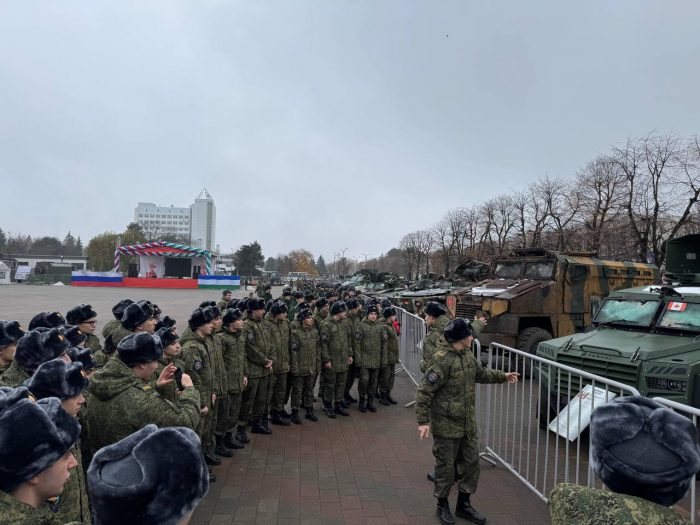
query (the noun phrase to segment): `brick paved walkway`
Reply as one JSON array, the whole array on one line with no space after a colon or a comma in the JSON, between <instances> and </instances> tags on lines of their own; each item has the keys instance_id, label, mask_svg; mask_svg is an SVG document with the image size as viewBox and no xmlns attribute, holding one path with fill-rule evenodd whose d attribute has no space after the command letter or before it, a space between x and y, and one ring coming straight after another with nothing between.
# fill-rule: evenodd
<instances>
[{"instance_id":1,"label":"brick paved walkway","mask_svg":"<svg viewBox=\"0 0 700 525\"><path fill-rule=\"evenodd\" d=\"M213 469L219 480L212 484L208 496L196 510L191 523L196 525L265 524L426 524L439 523L434 516L435 501L431 494L431 485L424 476L432 467L431 443L417 441L414 409L400 406L380 407L377 413L362 414L354 408L349 417L331 420L320 414L318 424L305 420L301 426L274 427L272 436L251 435L252 442L232 458ZM490 524L549 524L546 506L503 468L495 467L483 462L478 492L473 499L475 506L486 515ZM404 403L414 398L414 386L403 374L397 377L397 400Z\"/></svg>"}]
</instances>

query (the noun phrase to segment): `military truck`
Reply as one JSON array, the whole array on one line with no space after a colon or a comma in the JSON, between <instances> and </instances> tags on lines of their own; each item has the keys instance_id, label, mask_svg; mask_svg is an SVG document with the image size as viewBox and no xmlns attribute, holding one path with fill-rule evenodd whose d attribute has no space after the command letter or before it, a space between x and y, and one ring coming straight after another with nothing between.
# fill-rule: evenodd
<instances>
[{"instance_id":1,"label":"military truck","mask_svg":"<svg viewBox=\"0 0 700 525\"><path fill-rule=\"evenodd\" d=\"M483 315L489 319L479 338L483 347L495 342L534 354L539 343L553 338L584 331L604 299L611 291L632 286L643 286L659 282L659 271L655 265L601 259L590 253L559 253L540 248L519 248L507 256L495 259L493 263L494 279L475 284L447 297L447 307L454 315L469 319Z\"/></svg>"},{"instance_id":2,"label":"military truck","mask_svg":"<svg viewBox=\"0 0 700 525\"><path fill-rule=\"evenodd\" d=\"M603 302L593 321L594 329L588 332L541 342L537 350L539 356L635 387L641 394L651 397L661 397L700 408L700 257L700 234L694 234L668 241L665 283L657 286L643 286L613 291ZM570 388L567 374L551 378L543 366L541 381L543 394L540 399L542 413L546 414L547 398L545 392L550 391L550 420L568 401L568 393L575 395L584 385L572 378ZM549 389L551 381L560 381Z\"/></svg>"}]
</instances>

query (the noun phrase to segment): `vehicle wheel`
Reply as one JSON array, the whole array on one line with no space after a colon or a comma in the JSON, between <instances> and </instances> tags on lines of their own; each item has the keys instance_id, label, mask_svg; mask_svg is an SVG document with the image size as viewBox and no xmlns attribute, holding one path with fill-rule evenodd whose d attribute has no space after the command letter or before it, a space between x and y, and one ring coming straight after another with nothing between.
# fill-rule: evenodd
<instances>
[{"instance_id":1,"label":"vehicle wheel","mask_svg":"<svg viewBox=\"0 0 700 525\"><path fill-rule=\"evenodd\" d=\"M544 329L537 327L531 327L522 331L518 336L516 347L517 349L532 355L535 355L539 343L553 338L551 333ZM521 359L516 359L517 356L512 356L513 364L513 369L517 371L525 378L530 378L531 374L531 362L525 362Z\"/></svg>"}]
</instances>

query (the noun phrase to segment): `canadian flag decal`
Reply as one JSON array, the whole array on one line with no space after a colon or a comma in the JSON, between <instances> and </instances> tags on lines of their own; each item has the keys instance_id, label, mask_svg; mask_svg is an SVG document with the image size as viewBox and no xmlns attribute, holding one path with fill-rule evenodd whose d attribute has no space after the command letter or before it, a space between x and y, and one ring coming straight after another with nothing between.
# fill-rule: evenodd
<instances>
[{"instance_id":1,"label":"canadian flag decal","mask_svg":"<svg viewBox=\"0 0 700 525\"><path fill-rule=\"evenodd\" d=\"M681 312L685 311L686 307L687 307L687 303L677 302L670 302L668 305L667 309L670 311L676 311Z\"/></svg>"}]
</instances>

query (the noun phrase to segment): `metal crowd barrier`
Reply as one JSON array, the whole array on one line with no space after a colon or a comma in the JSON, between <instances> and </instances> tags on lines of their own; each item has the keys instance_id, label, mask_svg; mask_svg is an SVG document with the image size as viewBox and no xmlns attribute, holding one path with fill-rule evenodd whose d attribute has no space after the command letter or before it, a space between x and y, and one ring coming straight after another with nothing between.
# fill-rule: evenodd
<instances>
[{"instance_id":1,"label":"metal crowd barrier","mask_svg":"<svg viewBox=\"0 0 700 525\"><path fill-rule=\"evenodd\" d=\"M400 307L395 307L397 314L397 319L401 328L399 339L399 354L400 368L397 369L397 373L404 371L415 385L418 386L421 378L420 365L422 354L422 341L427 332L427 327L424 320L420 317L410 313ZM412 401L405 405L407 407L413 405L416 401Z\"/></svg>"}]
</instances>

